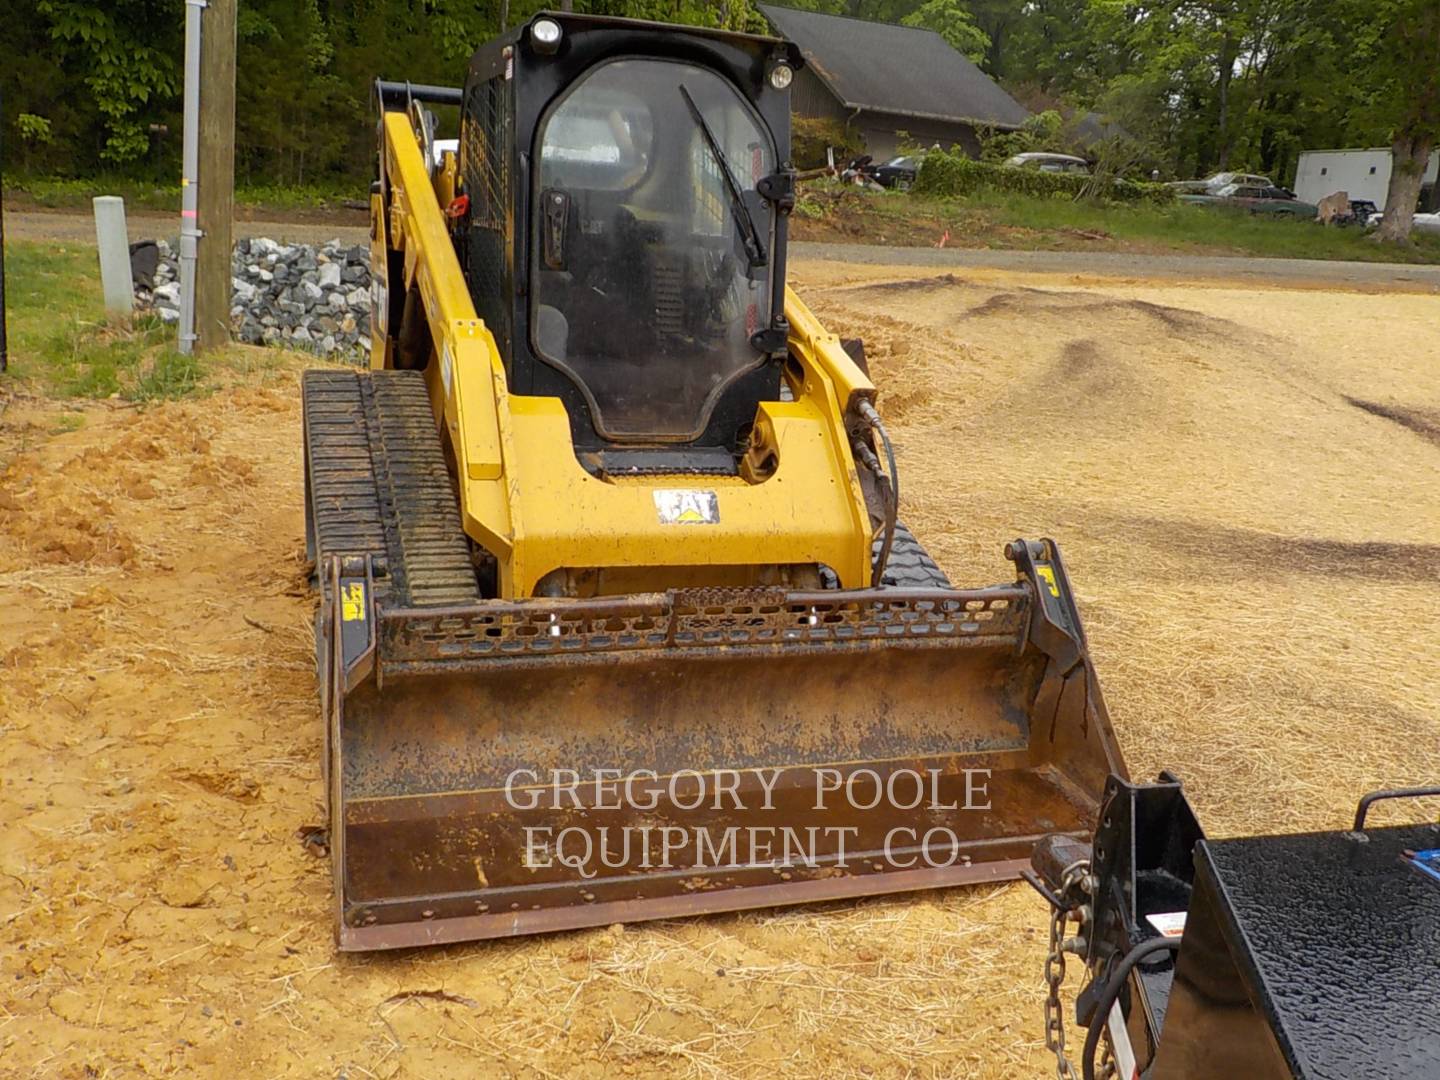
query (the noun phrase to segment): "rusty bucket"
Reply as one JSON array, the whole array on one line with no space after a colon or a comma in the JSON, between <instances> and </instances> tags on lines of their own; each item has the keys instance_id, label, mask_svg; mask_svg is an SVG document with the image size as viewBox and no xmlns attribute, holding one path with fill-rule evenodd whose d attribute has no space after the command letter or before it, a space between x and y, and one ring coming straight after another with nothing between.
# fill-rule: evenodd
<instances>
[{"instance_id":1,"label":"rusty bucket","mask_svg":"<svg viewBox=\"0 0 1440 1080\"><path fill-rule=\"evenodd\" d=\"M375 603L366 567L336 565L322 626L330 825L340 947L349 950L384 949L921 889L1018 876L1039 836L1060 831L1088 835L1107 774L1124 772L1055 546L1018 541L1007 548L1020 571L1014 584L978 590L844 591L705 590L573 601L485 602L450 608L391 608Z\"/></svg>"}]
</instances>

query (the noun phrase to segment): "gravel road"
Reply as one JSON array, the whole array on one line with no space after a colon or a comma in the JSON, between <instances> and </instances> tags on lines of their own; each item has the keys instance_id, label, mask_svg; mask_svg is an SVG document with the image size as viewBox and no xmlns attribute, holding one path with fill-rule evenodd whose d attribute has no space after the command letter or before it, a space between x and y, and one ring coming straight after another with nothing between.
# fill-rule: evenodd
<instances>
[{"instance_id":1,"label":"gravel road","mask_svg":"<svg viewBox=\"0 0 1440 1080\"><path fill-rule=\"evenodd\" d=\"M234 234L236 238L263 236L283 242L318 244L337 238L347 245L368 243L368 231L362 214L357 212L336 222L285 222L266 220L236 220ZM93 217L82 212L21 211L6 213L4 224L6 240L15 240L95 243ZM178 238L178 215L132 212L127 215L128 230L132 239Z\"/></svg>"},{"instance_id":2,"label":"gravel road","mask_svg":"<svg viewBox=\"0 0 1440 1080\"><path fill-rule=\"evenodd\" d=\"M1076 273L1094 276L1151 279L1208 278L1248 283L1323 284L1375 287L1440 293L1440 266L1241 257L1104 253L890 247L872 245L795 242L789 247L793 258L866 264L932 267L940 269L973 267L1036 273ZM367 243L368 230L356 214L353 224L248 220L236 221L235 237L263 236L282 241L317 244L336 238L347 244ZM26 211L5 214L5 235L12 240L93 242L93 221L88 214ZM179 221L171 215L131 214L129 221L131 237L175 236Z\"/></svg>"}]
</instances>

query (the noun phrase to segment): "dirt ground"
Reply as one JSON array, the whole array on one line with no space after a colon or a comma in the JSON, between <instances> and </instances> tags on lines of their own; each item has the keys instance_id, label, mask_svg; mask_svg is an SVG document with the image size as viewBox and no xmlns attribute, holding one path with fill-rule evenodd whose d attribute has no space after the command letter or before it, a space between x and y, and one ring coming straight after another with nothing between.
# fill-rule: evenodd
<instances>
[{"instance_id":1,"label":"dirt ground","mask_svg":"<svg viewBox=\"0 0 1440 1080\"><path fill-rule=\"evenodd\" d=\"M322 816L307 590L302 574L297 364L196 399L139 410L90 404L77 431L70 404L16 397L0 405L0 916L0 1076L643 1077L1041 1077L1053 1070L1040 1041L1044 906L1023 884L369 957L340 956L331 948L328 870L295 836ZM1134 774L1177 770L1213 834L1342 826L1363 789L1435 780L1433 750L1440 735L1440 545L1440 298L1206 285L799 262L795 282L837 333L863 334L898 447L906 517L958 584L985 584L1008 577L1000 546L1013 536L1053 536L1063 545L1114 721Z\"/></svg>"}]
</instances>

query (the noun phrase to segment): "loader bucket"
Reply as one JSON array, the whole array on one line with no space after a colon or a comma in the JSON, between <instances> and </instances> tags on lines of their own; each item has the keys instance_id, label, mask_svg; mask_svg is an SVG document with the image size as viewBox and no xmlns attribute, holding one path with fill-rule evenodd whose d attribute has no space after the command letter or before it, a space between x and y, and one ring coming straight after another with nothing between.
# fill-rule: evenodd
<instances>
[{"instance_id":1,"label":"loader bucket","mask_svg":"<svg viewBox=\"0 0 1440 1080\"><path fill-rule=\"evenodd\" d=\"M1016 584L974 591L884 589L800 594L771 590L712 590L572 601L485 602L450 608L394 608L374 604L368 572L336 568L327 623L330 814L340 948L383 949L920 889L1019 876L1038 837L1059 831L1088 836L1108 773L1124 773L1057 556L1047 543L1012 546L1021 575Z\"/></svg>"}]
</instances>

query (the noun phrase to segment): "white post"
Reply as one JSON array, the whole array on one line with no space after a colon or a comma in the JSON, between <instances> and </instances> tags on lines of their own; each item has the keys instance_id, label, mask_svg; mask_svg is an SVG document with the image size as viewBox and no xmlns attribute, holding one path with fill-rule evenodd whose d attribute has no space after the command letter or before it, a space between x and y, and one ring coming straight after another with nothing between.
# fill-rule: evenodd
<instances>
[{"instance_id":1,"label":"white post","mask_svg":"<svg viewBox=\"0 0 1440 1080\"><path fill-rule=\"evenodd\" d=\"M131 313L134 305L133 281L129 254L128 237L123 199L116 196L98 196L93 199L95 222L105 309L110 312Z\"/></svg>"}]
</instances>

